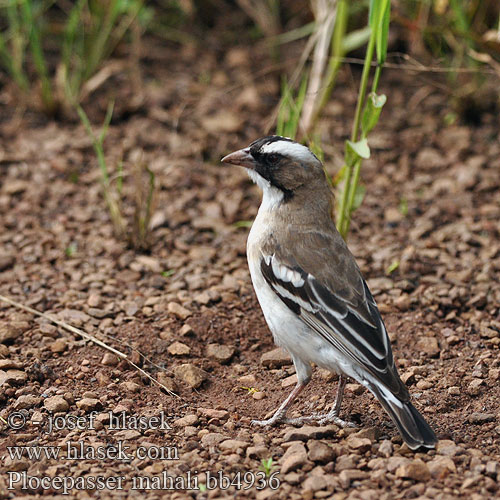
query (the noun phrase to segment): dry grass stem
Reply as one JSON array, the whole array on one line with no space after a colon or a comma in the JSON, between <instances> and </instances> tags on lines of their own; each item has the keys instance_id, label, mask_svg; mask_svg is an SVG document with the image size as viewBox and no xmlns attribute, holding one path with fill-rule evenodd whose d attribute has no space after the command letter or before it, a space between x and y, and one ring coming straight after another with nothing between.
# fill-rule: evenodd
<instances>
[{"instance_id":1,"label":"dry grass stem","mask_svg":"<svg viewBox=\"0 0 500 500\"><path fill-rule=\"evenodd\" d=\"M169 395L180 398L177 394L173 392L137 365L130 360L126 354L101 341L94 336L87 333L82 330L71 325L63 321L59 320L48 314L39 311L28 306L22 304L0 294L0 300L13 306L19 309L24 310L38 316L42 317L63 328L99 346L123 359L127 360L130 365L156 385L165 390Z\"/></svg>"}]
</instances>

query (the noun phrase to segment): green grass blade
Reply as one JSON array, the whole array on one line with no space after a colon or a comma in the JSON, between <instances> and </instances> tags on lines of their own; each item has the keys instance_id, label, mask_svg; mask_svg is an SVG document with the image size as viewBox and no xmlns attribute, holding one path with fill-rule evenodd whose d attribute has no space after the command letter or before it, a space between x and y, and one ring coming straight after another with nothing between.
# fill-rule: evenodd
<instances>
[{"instance_id":1,"label":"green grass blade","mask_svg":"<svg viewBox=\"0 0 500 500\"><path fill-rule=\"evenodd\" d=\"M304 25L273 37L269 37L268 40L270 44L279 45L287 44L306 37L311 35L315 31L316 23L313 21Z\"/></svg>"},{"instance_id":2,"label":"green grass blade","mask_svg":"<svg viewBox=\"0 0 500 500\"><path fill-rule=\"evenodd\" d=\"M8 0L6 11L10 34L11 42L11 61L15 74L22 74L25 56L25 49L29 41L25 29L23 29L21 25L22 23L20 17L17 0Z\"/></svg>"},{"instance_id":3,"label":"green grass blade","mask_svg":"<svg viewBox=\"0 0 500 500\"><path fill-rule=\"evenodd\" d=\"M372 60L376 49L378 65L376 69L372 87L373 94L377 90L382 64L386 58L388 33L390 17L390 0L370 0L370 7L368 24L371 30L366 53L363 69L351 136L351 140L346 142L344 184L337 219L337 226L342 236L346 238L349 230L351 214L355 208L357 192L359 200L359 183L362 158L366 158L369 150L366 140L367 131L372 129L378 120L380 112L374 105L373 109L365 105L366 95ZM357 141L360 129L362 128L361 140ZM364 124L361 119L365 117Z\"/></svg>"},{"instance_id":4,"label":"green grass blade","mask_svg":"<svg viewBox=\"0 0 500 500\"><path fill-rule=\"evenodd\" d=\"M371 29L368 25L358 30L355 30L345 35L342 41L342 53L347 53L360 48L367 43L370 37Z\"/></svg>"},{"instance_id":5,"label":"green grass blade","mask_svg":"<svg viewBox=\"0 0 500 500\"><path fill-rule=\"evenodd\" d=\"M103 126L103 130L98 138L96 137L91 124L85 112L81 106L77 105L77 112L88 134L92 141L94 150L97 156L99 165L101 172L101 180L107 190L109 183L109 175L103 149L103 141L109 125L110 117L110 113L112 116L113 103L110 103Z\"/></svg>"},{"instance_id":6,"label":"green grass blade","mask_svg":"<svg viewBox=\"0 0 500 500\"><path fill-rule=\"evenodd\" d=\"M140 15L141 11L144 7L144 0L135 0L128 5L126 13L121 19L121 20L113 30L112 37L110 33L109 42L108 42L103 53L103 57L106 58L110 56L118 43L122 40L126 33L130 28L132 24Z\"/></svg>"},{"instance_id":7,"label":"green grass blade","mask_svg":"<svg viewBox=\"0 0 500 500\"><path fill-rule=\"evenodd\" d=\"M288 136L288 125L290 121L291 117L291 104L292 98L290 89L287 81L285 77L282 78L281 100L278 111L276 133L282 136Z\"/></svg>"},{"instance_id":8,"label":"green grass blade","mask_svg":"<svg viewBox=\"0 0 500 500\"><path fill-rule=\"evenodd\" d=\"M64 70L64 80L66 97L71 104L74 104L78 93L82 83L81 61L82 59L82 45L77 43L79 34L82 29L83 10L88 0L79 0L71 10L64 30L64 34L62 50L62 63Z\"/></svg>"},{"instance_id":9,"label":"green grass blade","mask_svg":"<svg viewBox=\"0 0 500 500\"><path fill-rule=\"evenodd\" d=\"M20 0L20 4L22 20L25 25L30 28L30 36L29 34L31 53L33 58L33 62L41 81L42 89L42 100L47 111L52 112L54 109L54 102L51 83L42 46L40 28L38 23L34 19L31 0Z\"/></svg>"},{"instance_id":10,"label":"green grass blade","mask_svg":"<svg viewBox=\"0 0 500 500\"><path fill-rule=\"evenodd\" d=\"M276 134L295 139L298 129L300 117L307 89L307 76L305 75L301 82L296 98L294 98L292 91L286 79L283 79L282 88L282 96L278 112L277 121Z\"/></svg>"},{"instance_id":11,"label":"green grass blade","mask_svg":"<svg viewBox=\"0 0 500 500\"><path fill-rule=\"evenodd\" d=\"M10 53L2 33L0 33L0 60L6 70L12 77L18 86L22 90L26 92L29 88L29 82L22 68L15 64L13 58Z\"/></svg>"},{"instance_id":12,"label":"green grass blade","mask_svg":"<svg viewBox=\"0 0 500 500\"><path fill-rule=\"evenodd\" d=\"M93 130L90 122L85 112L81 106L77 104L76 109L79 116L85 129L92 141L93 147L97 157L101 173L101 182L103 190L103 196L107 205L114 229L118 237L125 238L127 233L126 224L121 211L121 200L112 194L107 166L104 154L103 143L111 118L113 107L113 103L109 103L108 109L101 134L97 137Z\"/></svg>"},{"instance_id":13,"label":"green grass blade","mask_svg":"<svg viewBox=\"0 0 500 500\"><path fill-rule=\"evenodd\" d=\"M387 99L385 95L378 95L373 92L369 94L368 98L363 114L361 129L362 129L362 137L366 138L369 132L375 127L378 122L382 109Z\"/></svg>"},{"instance_id":14,"label":"green grass blade","mask_svg":"<svg viewBox=\"0 0 500 500\"><path fill-rule=\"evenodd\" d=\"M114 101L111 101L108 105L106 115L103 124L101 133L99 137L99 141L102 143L103 142L106 135L112 118L114 107Z\"/></svg>"},{"instance_id":15,"label":"green grass blade","mask_svg":"<svg viewBox=\"0 0 500 500\"><path fill-rule=\"evenodd\" d=\"M381 16L378 21L376 45L377 61L379 65L385 63L387 53L388 39L390 16L390 1L386 0L384 5L381 8Z\"/></svg>"},{"instance_id":16,"label":"green grass blade","mask_svg":"<svg viewBox=\"0 0 500 500\"><path fill-rule=\"evenodd\" d=\"M96 18L95 22L98 28L95 32L91 43L89 49L84 76L85 81L93 75L102 61L105 57L106 50L106 46L109 42L110 37L120 10L120 0L112 0L100 6L104 9L92 15Z\"/></svg>"},{"instance_id":17,"label":"green grass blade","mask_svg":"<svg viewBox=\"0 0 500 500\"><path fill-rule=\"evenodd\" d=\"M290 125L291 128L289 137L295 139L297 135L298 128L307 89L307 84L308 80L307 75L304 75L295 102L292 98L292 119Z\"/></svg>"},{"instance_id":18,"label":"green grass blade","mask_svg":"<svg viewBox=\"0 0 500 500\"><path fill-rule=\"evenodd\" d=\"M118 195L121 196L123 188L123 181L124 177L123 166L123 161L118 162L117 171L117 176L116 187Z\"/></svg>"}]
</instances>

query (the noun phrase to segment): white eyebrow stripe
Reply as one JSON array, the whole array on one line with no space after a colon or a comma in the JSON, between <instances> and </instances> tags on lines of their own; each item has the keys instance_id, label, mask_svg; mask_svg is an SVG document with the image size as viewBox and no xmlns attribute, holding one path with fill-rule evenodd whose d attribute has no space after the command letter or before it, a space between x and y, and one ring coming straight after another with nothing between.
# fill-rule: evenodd
<instances>
[{"instance_id":1,"label":"white eyebrow stripe","mask_svg":"<svg viewBox=\"0 0 500 500\"><path fill-rule=\"evenodd\" d=\"M283 140L279 140L274 142L268 143L263 146L260 151L262 153L278 153L293 158L295 158L301 161L312 161L316 160L316 159L312 152L305 146L296 142L292 142Z\"/></svg>"}]
</instances>

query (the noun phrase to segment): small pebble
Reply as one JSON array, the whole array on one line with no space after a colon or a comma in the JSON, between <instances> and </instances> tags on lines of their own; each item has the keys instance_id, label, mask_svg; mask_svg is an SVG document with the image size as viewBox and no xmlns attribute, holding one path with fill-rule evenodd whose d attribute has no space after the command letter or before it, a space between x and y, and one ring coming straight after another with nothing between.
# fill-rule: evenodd
<instances>
[{"instance_id":1,"label":"small pebble","mask_svg":"<svg viewBox=\"0 0 500 500\"><path fill-rule=\"evenodd\" d=\"M188 355L191 351L190 347L185 344L178 341L177 341L173 343L167 348L168 353L174 356L181 356Z\"/></svg>"},{"instance_id":2,"label":"small pebble","mask_svg":"<svg viewBox=\"0 0 500 500\"><path fill-rule=\"evenodd\" d=\"M65 412L69 410L69 405L67 401L61 396L53 396L45 399L44 403L44 407L49 411L53 413L61 412Z\"/></svg>"}]
</instances>

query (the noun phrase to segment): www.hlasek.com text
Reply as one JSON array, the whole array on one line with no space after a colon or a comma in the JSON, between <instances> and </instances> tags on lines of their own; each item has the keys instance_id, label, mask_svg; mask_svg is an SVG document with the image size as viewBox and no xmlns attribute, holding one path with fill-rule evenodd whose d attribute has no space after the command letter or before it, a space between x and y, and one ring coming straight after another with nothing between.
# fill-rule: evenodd
<instances>
[{"instance_id":1,"label":"www.hlasek.com text","mask_svg":"<svg viewBox=\"0 0 500 500\"><path fill-rule=\"evenodd\" d=\"M147 460L179 460L178 448L175 446L158 446L154 445L144 446L140 446L134 449L120 441L114 444L109 443L105 445L94 446L85 444L81 441L77 442L68 441L65 446L17 446L7 447L7 452L12 460L21 460L25 458L32 460L51 459L55 460L59 459L74 460L111 460L130 461L134 459Z\"/></svg>"}]
</instances>

